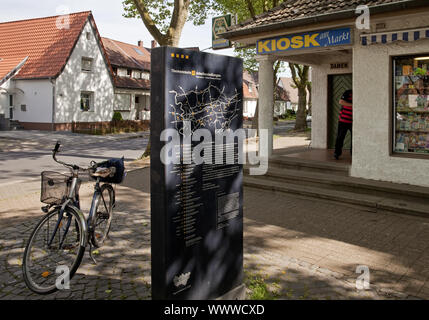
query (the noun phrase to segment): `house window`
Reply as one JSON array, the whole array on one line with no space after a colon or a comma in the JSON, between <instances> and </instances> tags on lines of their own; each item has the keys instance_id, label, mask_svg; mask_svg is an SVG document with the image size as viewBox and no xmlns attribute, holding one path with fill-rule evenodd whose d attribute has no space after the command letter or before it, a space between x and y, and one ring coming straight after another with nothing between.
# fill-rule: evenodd
<instances>
[{"instance_id":1,"label":"house window","mask_svg":"<svg viewBox=\"0 0 429 320\"><path fill-rule=\"evenodd\" d=\"M135 103L137 104L141 103L138 101L140 101L140 97L139 96L135 96Z\"/></svg>"},{"instance_id":2,"label":"house window","mask_svg":"<svg viewBox=\"0 0 429 320\"><path fill-rule=\"evenodd\" d=\"M146 80L150 80L150 74L146 72L142 72L141 77L141 78Z\"/></svg>"},{"instance_id":3,"label":"house window","mask_svg":"<svg viewBox=\"0 0 429 320\"><path fill-rule=\"evenodd\" d=\"M112 68L113 70L114 75L118 75L118 69L115 67Z\"/></svg>"},{"instance_id":4,"label":"house window","mask_svg":"<svg viewBox=\"0 0 429 320\"><path fill-rule=\"evenodd\" d=\"M12 107L14 106L14 100L13 95L9 95L9 106Z\"/></svg>"},{"instance_id":5,"label":"house window","mask_svg":"<svg viewBox=\"0 0 429 320\"><path fill-rule=\"evenodd\" d=\"M27 110L27 106L24 104L21 105L21 110L22 112L26 112Z\"/></svg>"},{"instance_id":6,"label":"house window","mask_svg":"<svg viewBox=\"0 0 429 320\"><path fill-rule=\"evenodd\" d=\"M131 77L132 73L132 69L127 69L127 76Z\"/></svg>"},{"instance_id":7,"label":"house window","mask_svg":"<svg viewBox=\"0 0 429 320\"><path fill-rule=\"evenodd\" d=\"M90 32L86 32L86 38L87 40L91 40L91 33Z\"/></svg>"},{"instance_id":8,"label":"house window","mask_svg":"<svg viewBox=\"0 0 429 320\"><path fill-rule=\"evenodd\" d=\"M87 112L88 111L92 111L93 109L93 100L94 102L93 96L93 92L81 92L81 96L80 107L81 111Z\"/></svg>"},{"instance_id":9,"label":"house window","mask_svg":"<svg viewBox=\"0 0 429 320\"><path fill-rule=\"evenodd\" d=\"M92 66L93 60L92 58L82 58L82 71L89 72L93 71L92 70Z\"/></svg>"},{"instance_id":10,"label":"house window","mask_svg":"<svg viewBox=\"0 0 429 320\"><path fill-rule=\"evenodd\" d=\"M393 148L395 153L418 153L429 154L429 54L417 56L403 56L393 58L394 97L393 98L394 119L393 128L393 139L394 143Z\"/></svg>"},{"instance_id":11,"label":"house window","mask_svg":"<svg viewBox=\"0 0 429 320\"><path fill-rule=\"evenodd\" d=\"M252 84L249 84L248 89L249 89L249 93L252 93L253 91L253 89Z\"/></svg>"}]
</instances>

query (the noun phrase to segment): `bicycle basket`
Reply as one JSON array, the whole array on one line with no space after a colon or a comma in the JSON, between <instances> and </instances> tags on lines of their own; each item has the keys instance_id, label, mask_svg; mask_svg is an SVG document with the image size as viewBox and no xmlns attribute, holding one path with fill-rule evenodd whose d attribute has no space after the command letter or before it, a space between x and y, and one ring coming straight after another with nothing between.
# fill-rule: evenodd
<instances>
[{"instance_id":1,"label":"bicycle basket","mask_svg":"<svg viewBox=\"0 0 429 320\"><path fill-rule=\"evenodd\" d=\"M68 196L70 191L72 177L59 173L46 171L41 173L41 202L51 205L56 205L61 204L64 198ZM80 186L80 181L78 181L75 189L75 193L77 196Z\"/></svg>"},{"instance_id":2,"label":"bicycle basket","mask_svg":"<svg viewBox=\"0 0 429 320\"><path fill-rule=\"evenodd\" d=\"M123 182L125 175L125 171L124 158L116 159L114 158L97 164L97 168L106 168L115 167L116 169L114 176L111 177L101 178L100 179L101 182L115 184L119 184ZM96 178L92 177L92 178L96 180Z\"/></svg>"}]
</instances>

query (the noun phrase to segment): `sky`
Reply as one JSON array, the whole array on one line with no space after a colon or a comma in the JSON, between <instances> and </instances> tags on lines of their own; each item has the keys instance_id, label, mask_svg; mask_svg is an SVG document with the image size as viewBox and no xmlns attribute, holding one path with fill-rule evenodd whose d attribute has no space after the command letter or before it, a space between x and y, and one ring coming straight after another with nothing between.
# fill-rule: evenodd
<instances>
[{"instance_id":1,"label":"sky","mask_svg":"<svg viewBox=\"0 0 429 320\"><path fill-rule=\"evenodd\" d=\"M153 39L140 19L129 19L122 16L124 12L121 0L45 0L41 1L27 0L1 0L0 18L0 22L19 20L42 17L53 16L70 12L92 11L96 23L101 36L133 44L137 44L139 40L143 40L144 46L149 47ZM194 26L191 22L187 22L181 35L180 47L198 47L203 50L211 47L211 18L202 26ZM214 52L218 54L229 55L233 55L233 49L227 49L223 50L204 50L207 52Z\"/></svg>"}]
</instances>

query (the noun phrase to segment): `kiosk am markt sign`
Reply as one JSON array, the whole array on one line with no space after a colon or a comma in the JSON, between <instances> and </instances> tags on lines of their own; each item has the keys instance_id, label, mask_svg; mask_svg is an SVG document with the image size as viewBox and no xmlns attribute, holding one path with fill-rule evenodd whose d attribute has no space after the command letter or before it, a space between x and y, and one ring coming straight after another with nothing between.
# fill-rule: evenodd
<instances>
[{"instance_id":1,"label":"kiosk am markt sign","mask_svg":"<svg viewBox=\"0 0 429 320\"><path fill-rule=\"evenodd\" d=\"M230 141L224 145L236 151L237 158L229 164L217 164L204 163L198 165L185 159L189 156L189 149L184 147L186 139L184 132L190 130L193 135L199 129L206 129L204 139L206 145L206 136L211 137L213 142L203 151L211 150L213 160L219 152L224 153L224 147L214 143L216 135L225 130L230 129L235 131L242 128L243 120L243 67L242 60L237 58L169 47L160 47L152 50L151 85L151 219L152 295L153 299L182 299L186 300L218 298L230 293L240 291L243 281L243 194L242 190L243 168L238 162L238 153L239 143ZM161 157L161 152L172 139L159 139L166 128L180 137L175 154L181 155L177 163L165 163ZM199 141L189 143L193 148L199 145Z\"/></svg>"},{"instance_id":2,"label":"kiosk am markt sign","mask_svg":"<svg viewBox=\"0 0 429 320\"><path fill-rule=\"evenodd\" d=\"M351 28L342 28L338 29L310 32L294 35L287 35L273 38L265 39L257 41L257 54L265 54L305 49L329 47L348 45L352 45L352 35Z\"/></svg>"},{"instance_id":3,"label":"kiosk am markt sign","mask_svg":"<svg viewBox=\"0 0 429 320\"><path fill-rule=\"evenodd\" d=\"M229 40L225 39L219 37L219 34L225 32L231 27L232 23L232 14L222 16L213 18L212 21L212 49L216 50L217 49L222 49L229 48L231 47L231 43Z\"/></svg>"}]
</instances>

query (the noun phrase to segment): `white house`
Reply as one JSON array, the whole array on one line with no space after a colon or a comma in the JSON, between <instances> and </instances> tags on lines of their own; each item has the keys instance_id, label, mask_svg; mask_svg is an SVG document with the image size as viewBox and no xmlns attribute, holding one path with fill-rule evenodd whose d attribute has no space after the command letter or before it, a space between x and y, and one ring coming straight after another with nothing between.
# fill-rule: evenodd
<instances>
[{"instance_id":1,"label":"white house","mask_svg":"<svg viewBox=\"0 0 429 320\"><path fill-rule=\"evenodd\" d=\"M244 117L253 118L255 114L258 102L259 95L258 88L259 86L257 73L249 73L248 71L244 71L243 76L243 93L244 97L243 106L243 113ZM286 113L287 107L290 103L290 99L287 91L283 89L280 85L277 85L275 89L274 95L275 99L274 104L274 116L280 116Z\"/></svg>"},{"instance_id":2,"label":"white house","mask_svg":"<svg viewBox=\"0 0 429 320\"><path fill-rule=\"evenodd\" d=\"M113 112L114 88L111 68L107 58L93 17L91 12L82 12L68 15L0 23L0 79L9 73L15 73L11 78L0 84L0 121L1 129L7 129L6 123L12 121L18 121L20 125L26 129L53 130L71 130L74 126L83 124L87 126L96 123L106 123L112 120ZM21 68L16 71L19 61L26 59Z\"/></svg>"},{"instance_id":3,"label":"white house","mask_svg":"<svg viewBox=\"0 0 429 320\"><path fill-rule=\"evenodd\" d=\"M152 41L151 48L145 48L142 41L138 41L137 46L119 41L106 38L102 38L103 43L107 56L112 67L115 91L114 111L120 112L123 118L127 120L150 120L150 50L158 45L156 41Z\"/></svg>"}]
</instances>

